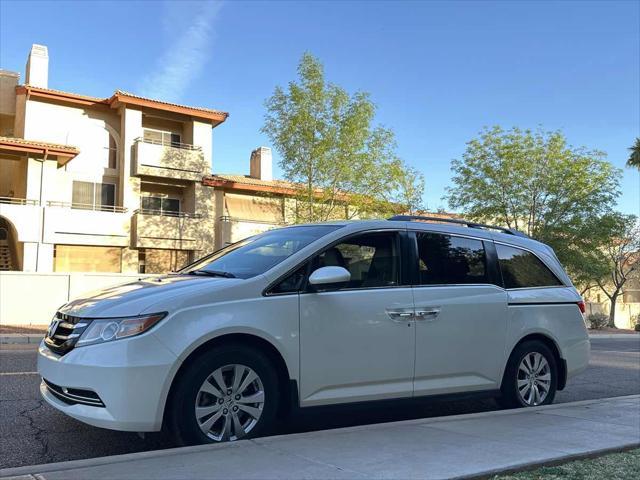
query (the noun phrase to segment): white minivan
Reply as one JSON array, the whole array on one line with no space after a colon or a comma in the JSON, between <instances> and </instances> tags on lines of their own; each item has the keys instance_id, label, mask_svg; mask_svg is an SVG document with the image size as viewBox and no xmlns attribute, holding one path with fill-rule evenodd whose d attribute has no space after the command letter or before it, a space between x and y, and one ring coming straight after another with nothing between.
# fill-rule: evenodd
<instances>
[{"instance_id":1,"label":"white minivan","mask_svg":"<svg viewBox=\"0 0 640 480\"><path fill-rule=\"evenodd\" d=\"M524 407L549 404L570 378L587 367L590 345L583 318L584 304L551 248L516 231L456 220L400 216L388 220L343 222L292 226L269 231L228 246L172 274L105 289L67 303L58 310L39 349L38 370L42 377L41 394L50 405L83 422L111 429L144 432L168 428L182 444L229 441L264 434L277 417L293 408L397 398L492 394L505 407Z\"/></svg>"}]
</instances>

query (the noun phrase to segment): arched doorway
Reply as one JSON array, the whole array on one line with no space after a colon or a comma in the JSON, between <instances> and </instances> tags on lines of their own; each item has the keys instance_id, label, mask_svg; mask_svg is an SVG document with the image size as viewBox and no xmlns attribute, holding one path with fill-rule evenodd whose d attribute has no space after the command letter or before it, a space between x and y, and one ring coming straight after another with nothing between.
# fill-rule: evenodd
<instances>
[{"instance_id":1,"label":"arched doorway","mask_svg":"<svg viewBox=\"0 0 640 480\"><path fill-rule=\"evenodd\" d=\"M19 246L15 229L11 223L3 217L0 217L0 271L20 270L20 257Z\"/></svg>"}]
</instances>

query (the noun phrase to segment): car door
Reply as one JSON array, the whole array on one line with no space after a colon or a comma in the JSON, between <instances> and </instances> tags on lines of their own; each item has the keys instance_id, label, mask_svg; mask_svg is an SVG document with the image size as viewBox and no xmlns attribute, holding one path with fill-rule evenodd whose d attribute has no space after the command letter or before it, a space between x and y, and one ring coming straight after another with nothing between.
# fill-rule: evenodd
<instances>
[{"instance_id":1,"label":"car door","mask_svg":"<svg viewBox=\"0 0 640 480\"><path fill-rule=\"evenodd\" d=\"M495 389L499 388L506 340L507 304L506 292L501 286L493 242L475 238L432 232L423 231L409 233L415 240L416 253L415 262L414 294L416 321L416 353L414 387L414 396Z\"/></svg>"},{"instance_id":2,"label":"car door","mask_svg":"<svg viewBox=\"0 0 640 480\"><path fill-rule=\"evenodd\" d=\"M412 320L413 300L411 287L405 283L401 265L401 240L398 231L378 231L361 233L345 238L325 249L311 261L310 272L324 266L340 266L349 270L352 279L347 283L307 289L300 294L300 402L303 406L411 396L413 388L413 369L415 345L415 324Z\"/></svg>"}]
</instances>

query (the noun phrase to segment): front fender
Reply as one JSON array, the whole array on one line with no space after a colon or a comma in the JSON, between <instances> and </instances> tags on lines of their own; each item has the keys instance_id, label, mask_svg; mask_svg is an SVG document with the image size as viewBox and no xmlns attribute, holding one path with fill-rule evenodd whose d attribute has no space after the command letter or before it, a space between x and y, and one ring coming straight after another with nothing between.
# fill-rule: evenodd
<instances>
[{"instance_id":1,"label":"front fender","mask_svg":"<svg viewBox=\"0 0 640 480\"><path fill-rule=\"evenodd\" d=\"M187 308L171 314L154 334L166 347L176 355L177 359L168 374L163 386L158 415L163 415L168 395L177 373L187 358L201 346L217 338L232 334L242 334L256 337L271 344L283 358L291 379L299 381L299 344L298 299L296 294L270 297L261 297L254 299L245 299Z\"/></svg>"}]
</instances>

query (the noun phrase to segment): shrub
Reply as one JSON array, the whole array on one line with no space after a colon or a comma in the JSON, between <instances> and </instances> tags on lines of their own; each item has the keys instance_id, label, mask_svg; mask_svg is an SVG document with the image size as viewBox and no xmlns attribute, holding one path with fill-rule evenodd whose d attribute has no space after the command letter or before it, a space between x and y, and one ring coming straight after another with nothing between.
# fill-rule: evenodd
<instances>
[{"instance_id":1,"label":"shrub","mask_svg":"<svg viewBox=\"0 0 640 480\"><path fill-rule=\"evenodd\" d=\"M609 316L605 314L601 313L594 313L589 315L587 319L589 323L589 327L592 329L601 329L607 326L609 320Z\"/></svg>"},{"instance_id":2,"label":"shrub","mask_svg":"<svg viewBox=\"0 0 640 480\"><path fill-rule=\"evenodd\" d=\"M640 332L640 313L633 316L632 315L631 322L632 328L636 331Z\"/></svg>"}]
</instances>

